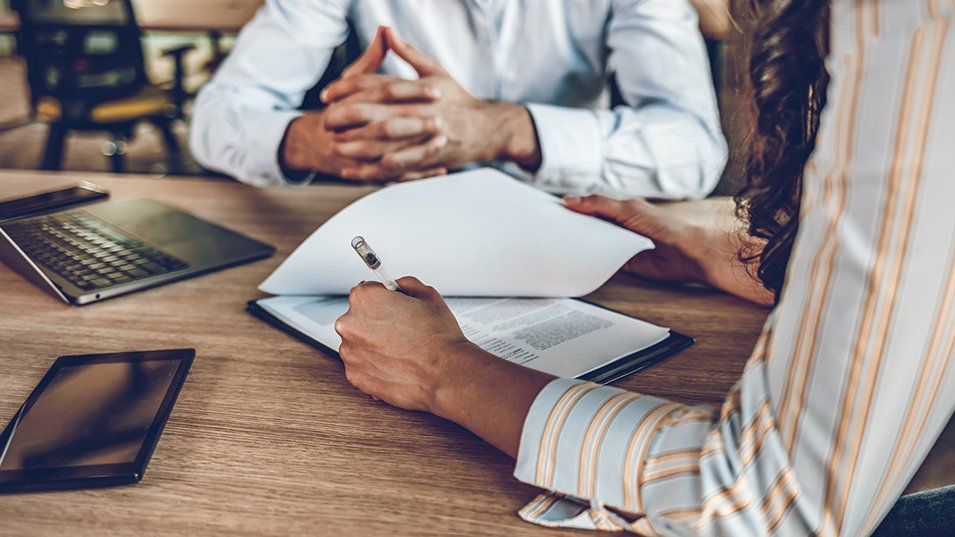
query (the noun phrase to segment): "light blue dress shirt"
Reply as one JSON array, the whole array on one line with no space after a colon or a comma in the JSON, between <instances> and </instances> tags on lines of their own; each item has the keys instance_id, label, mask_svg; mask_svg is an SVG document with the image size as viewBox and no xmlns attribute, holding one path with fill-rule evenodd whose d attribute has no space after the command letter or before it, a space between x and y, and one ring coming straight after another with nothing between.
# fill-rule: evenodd
<instances>
[{"instance_id":1,"label":"light blue dress shirt","mask_svg":"<svg viewBox=\"0 0 955 537\"><path fill-rule=\"evenodd\" d=\"M568 193L598 192L611 195L671 198L703 197L715 187L726 161L726 147L719 124L715 95L696 15L688 0L269 0L239 36L235 49L196 101L190 143L198 162L258 187L288 184L278 162L278 147L305 94L326 70L335 47L345 41L351 24L362 46L368 45L379 25L388 25L423 52L437 59L465 89L478 98L526 104L533 117L542 149L542 166L532 176L509 164L500 167L549 191ZM380 69L384 73L414 79L415 71L392 54ZM609 73L614 73L625 104L610 110Z\"/></svg>"}]
</instances>

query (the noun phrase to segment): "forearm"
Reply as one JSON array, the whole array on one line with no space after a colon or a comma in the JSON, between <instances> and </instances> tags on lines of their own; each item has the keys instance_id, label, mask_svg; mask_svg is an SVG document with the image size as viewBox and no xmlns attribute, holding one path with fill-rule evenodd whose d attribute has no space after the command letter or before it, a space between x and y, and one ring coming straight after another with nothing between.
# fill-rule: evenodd
<instances>
[{"instance_id":1,"label":"forearm","mask_svg":"<svg viewBox=\"0 0 955 537\"><path fill-rule=\"evenodd\" d=\"M517 456L525 418L538 393L556 377L506 361L484 351L475 345L469 343L459 347L452 358L447 361L449 369L442 374L442 379L435 391L432 412L457 423L470 430L511 457Z\"/></svg>"}]
</instances>

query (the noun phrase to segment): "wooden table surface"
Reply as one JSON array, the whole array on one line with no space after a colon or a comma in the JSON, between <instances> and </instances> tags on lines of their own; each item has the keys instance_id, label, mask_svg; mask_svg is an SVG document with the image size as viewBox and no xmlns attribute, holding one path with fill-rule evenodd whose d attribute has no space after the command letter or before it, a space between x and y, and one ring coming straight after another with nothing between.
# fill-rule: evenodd
<instances>
[{"instance_id":1,"label":"wooden table surface","mask_svg":"<svg viewBox=\"0 0 955 537\"><path fill-rule=\"evenodd\" d=\"M265 0L133 0L137 20L142 28L147 31L190 32L204 32L215 31L225 33L237 33L255 14Z\"/></svg>"},{"instance_id":2,"label":"wooden table surface","mask_svg":"<svg viewBox=\"0 0 955 537\"><path fill-rule=\"evenodd\" d=\"M169 31L200 32L217 31L225 33L237 33L251 18L265 0L133 0L138 22L143 29L149 31ZM726 0L691 0L699 13L701 30L704 36L710 39L724 39L731 29L731 24ZM10 11L2 11L0 15L0 32L14 33L19 25L18 17Z\"/></svg>"},{"instance_id":3,"label":"wooden table surface","mask_svg":"<svg viewBox=\"0 0 955 537\"><path fill-rule=\"evenodd\" d=\"M208 32L237 33L254 15L265 0L133 0L137 21L142 29L148 31L179 32L192 32L203 33ZM0 32L9 33L15 32L19 27L19 20L17 15L11 11L0 11Z\"/></svg>"},{"instance_id":4,"label":"wooden table surface","mask_svg":"<svg viewBox=\"0 0 955 537\"><path fill-rule=\"evenodd\" d=\"M85 179L109 188L116 200L146 197L164 201L277 246L278 254L269 259L84 307L69 307L0 264L0 427L8 421L58 355L194 347L199 354L141 484L96 490L0 496L0 535L258 535L269 534L388 535L593 535L588 532L543 529L520 521L515 512L537 492L512 478L513 461L460 427L430 415L400 411L361 394L345 381L340 363L245 313L245 301L262 295L255 287L305 238L328 217L370 189L327 185L295 189L258 190L226 181L4 171L0 173L0 198L48 188L69 180ZM708 289L656 285L619 275L589 298L601 304L697 337L696 345L616 385L682 402L718 404L740 374L768 310ZM716 218L716 205L709 204L701 217Z\"/></svg>"}]
</instances>

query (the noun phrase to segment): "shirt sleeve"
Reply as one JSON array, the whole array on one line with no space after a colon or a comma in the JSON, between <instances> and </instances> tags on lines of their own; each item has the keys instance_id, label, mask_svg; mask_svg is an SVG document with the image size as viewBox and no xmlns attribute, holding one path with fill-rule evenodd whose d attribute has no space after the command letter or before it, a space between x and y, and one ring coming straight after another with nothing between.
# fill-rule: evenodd
<instances>
[{"instance_id":1,"label":"shirt sleeve","mask_svg":"<svg viewBox=\"0 0 955 537\"><path fill-rule=\"evenodd\" d=\"M955 34L949 30L953 8L922 9L922 5L888 1L864 3L834 2L829 100L812 165L807 170L799 231L781 300L770 316L741 377L720 408L692 407L581 381L555 380L538 395L526 419L514 476L547 491L519 513L527 520L546 525L633 531L645 535L868 535L874 530L915 473L955 411L955 215L949 204L955 197L955 153L949 148L955 129Z\"/></svg>"},{"instance_id":2,"label":"shirt sleeve","mask_svg":"<svg viewBox=\"0 0 955 537\"><path fill-rule=\"evenodd\" d=\"M719 121L713 82L695 11L686 0L615 0L607 32L608 61L625 104L611 110L584 110L537 103L527 105L535 124L542 153L542 164L535 177L536 183L551 190L571 193L596 192L614 196L636 196L671 199L704 197L716 187L726 161L726 146Z\"/></svg>"},{"instance_id":3,"label":"shirt sleeve","mask_svg":"<svg viewBox=\"0 0 955 537\"><path fill-rule=\"evenodd\" d=\"M297 110L309 88L315 85L328 65L335 48L346 39L348 30L346 17L349 5L348 0L267 0L263 7L241 33L234 48L211 82L201 90L195 104L190 135L190 147L198 162L207 168L228 174L248 184L260 187L303 183L285 178L278 160L278 149L290 122L302 113Z\"/></svg>"}]
</instances>

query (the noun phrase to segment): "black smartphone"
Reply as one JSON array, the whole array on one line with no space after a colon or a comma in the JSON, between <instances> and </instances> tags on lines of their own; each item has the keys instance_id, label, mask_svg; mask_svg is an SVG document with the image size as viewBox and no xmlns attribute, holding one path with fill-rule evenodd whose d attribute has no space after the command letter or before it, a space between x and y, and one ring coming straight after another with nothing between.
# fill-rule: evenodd
<instances>
[{"instance_id":1,"label":"black smartphone","mask_svg":"<svg viewBox=\"0 0 955 537\"><path fill-rule=\"evenodd\" d=\"M82 182L77 185L53 191L46 192L0 202L0 221L21 218L107 198L109 194L105 189L87 182Z\"/></svg>"},{"instance_id":2,"label":"black smartphone","mask_svg":"<svg viewBox=\"0 0 955 537\"><path fill-rule=\"evenodd\" d=\"M180 349L127 353L66 356L58 358L0 435L0 493L86 488L135 483L141 479L195 357L195 349Z\"/></svg>"}]
</instances>

